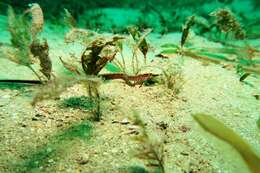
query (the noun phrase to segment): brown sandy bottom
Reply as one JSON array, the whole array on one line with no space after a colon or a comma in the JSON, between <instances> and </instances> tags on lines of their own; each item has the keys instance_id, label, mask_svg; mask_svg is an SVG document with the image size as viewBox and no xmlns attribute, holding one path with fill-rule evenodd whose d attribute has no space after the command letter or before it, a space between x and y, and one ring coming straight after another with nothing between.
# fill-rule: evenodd
<instances>
[{"instance_id":1,"label":"brown sandy bottom","mask_svg":"<svg viewBox=\"0 0 260 173\"><path fill-rule=\"evenodd\" d=\"M83 172L88 173L106 173L126 172L124 168L131 166L145 166L146 162L135 157L137 150L141 145L132 139L139 132L139 127L133 124L133 110L137 111L146 124L150 132L161 138L164 148L166 173L197 172L202 173L239 172L243 173L247 172L239 155L228 145L203 131L190 116L194 113L202 112L214 115L248 141L258 154L260 153L260 134L255 123L259 115L259 102L253 96L257 89L238 81L239 77L232 71L228 71L219 66L213 65L204 66L198 61L186 59L183 66L184 85L179 95L174 95L172 91L161 85L154 86L130 87L119 80L104 82L100 88L102 99L102 121L91 123L85 120L91 116L90 112L77 109L60 107L61 100L73 96L87 95L82 85L75 85L63 93L60 98L53 100L48 100L38 103L35 108L30 105L32 94L29 88L18 90L2 89L0 95L0 172L6 173L11 172L37 172L48 173L53 172L62 173L66 172L71 173ZM66 137L66 133L70 130L71 126L80 129L73 138ZM250 76L247 80L256 86L260 83L259 79ZM218 146L222 146L220 151Z\"/></svg>"}]
</instances>

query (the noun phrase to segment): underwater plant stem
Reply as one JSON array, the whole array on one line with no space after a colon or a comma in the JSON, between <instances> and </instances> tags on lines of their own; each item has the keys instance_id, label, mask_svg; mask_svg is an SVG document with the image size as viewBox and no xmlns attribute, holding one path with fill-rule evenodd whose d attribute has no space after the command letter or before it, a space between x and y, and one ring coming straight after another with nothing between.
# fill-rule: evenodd
<instances>
[{"instance_id":1,"label":"underwater plant stem","mask_svg":"<svg viewBox=\"0 0 260 173\"><path fill-rule=\"evenodd\" d=\"M158 166L160 169L160 173L165 173L165 170L163 162L163 157L159 155L161 154L158 154L161 152L157 151L156 152L156 147L152 145L149 147L152 149L152 153L154 153L155 160L157 160L159 165ZM146 132L145 132L146 134L148 133Z\"/></svg>"},{"instance_id":2,"label":"underwater plant stem","mask_svg":"<svg viewBox=\"0 0 260 173\"><path fill-rule=\"evenodd\" d=\"M204 56L196 55L195 53L188 51L182 51L182 55L190 57L194 59L198 59L196 60L211 62L217 64L222 64L220 63L225 62L231 65L235 66L239 63L238 62L234 62L225 60L221 60L210 58L206 56ZM260 74L260 66L254 67L250 67L243 65L241 65L241 68L246 71L249 72L253 72L257 74Z\"/></svg>"},{"instance_id":3,"label":"underwater plant stem","mask_svg":"<svg viewBox=\"0 0 260 173\"><path fill-rule=\"evenodd\" d=\"M101 115L100 100L101 102L100 95L98 90L99 89L94 86L90 86L92 85L90 83L88 86L88 94L91 100L91 102L95 104L96 105L95 110L92 111L94 112L92 112L94 116L93 119L95 121L100 121Z\"/></svg>"},{"instance_id":4,"label":"underwater plant stem","mask_svg":"<svg viewBox=\"0 0 260 173\"><path fill-rule=\"evenodd\" d=\"M42 83L43 82L40 76L34 69L34 68L29 65L30 66L27 66L37 77L40 81Z\"/></svg>"},{"instance_id":5,"label":"underwater plant stem","mask_svg":"<svg viewBox=\"0 0 260 173\"><path fill-rule=\"evenodd\" d=\"M135 75L135 67L134 56L135 56L133 52L131 64L132 66L132 70Z\"/></svg>"},{"instance_id":6,"label":"underwater plant stem","mask_svg":"<svg viewBox=\"0 0 260 173\"><path fill-rule=\"evenodd\" d=\"M139 63L137 55L135 55L136 65L136 76L138 74L139 68Z\"/></svg>"},{"instance_id":7,"label":"underwater plant stem","mask_svg":"<svg viewBox=\"0 0 260 173\"><path fill-rule=\"evenodd\" d=\"M120 53L123 64L124 69L126 69L126 65L124 56L122 52L122 50Z\"/></svg>"},{"instance_id":8,"label":"underwater plant stem","mask_svg":"<svg viewBox=\"0 0 260 173\"><path fill-rule=\"evenodd\" d=\"M146 66L147 62L147 57L148 56L144 55L144 63Z\"/></svg>"},{"instance_id":9,"label":"underwater plant stem","mask_svg":"<svg viewBox=\"0 0 260 173\"><path fill-rule=\"evenodd\" d=\"M246 163L248 167L251 171L253 173L259 173L260 171L260 159L258 155L256 154L248 143L236 133L231 129L226 126L220 121L212 116L205 114L197 114L193 115L193 117L199 124L202 128L219 138L230 144L232 146L239 152L243 159Z\"/></svg>"},{"instance_id":10,"label":"underwater plant stem","mask_svg":"<svg viewBox=\"0 0 260 173\"><path fill-rule=\"evenodd\" d=\"M97 106L95 112L95 119L96 121L100 121L101 116L100 101L100 96L98 92L97 93L96 98L97 96L96 102Z\"/></svg>"},{"instance_id":11,"label":"underwater plant stem","mask_svg":"<svg viewBox=\"0 0 260 173\"><path fill-rule=\"evenodd\" d=\"M114 58L114 62L116 65L117 66L120 68L123 73L126 73L126 69L124 65L119 61L115 59Z\"/></svg>"},{"instance_id":12,"label":"underwater plant stem","mask_svg":"<svg viewBox=\"0 0 260 173\"><path fill-rule=\"evenodd\" d=\"M133 71L133 74L137 75L139 70L139 63L138 58L136 54L136 52L134 49L132 60L134 64L134 68L135 67Z\"/></svg>"}]
</instances>

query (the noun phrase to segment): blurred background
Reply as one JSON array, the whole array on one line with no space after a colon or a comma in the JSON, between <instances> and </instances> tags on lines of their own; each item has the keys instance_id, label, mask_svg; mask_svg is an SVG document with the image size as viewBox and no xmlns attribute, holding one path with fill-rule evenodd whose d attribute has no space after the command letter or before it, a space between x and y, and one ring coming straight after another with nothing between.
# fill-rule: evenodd
<instances>
[{"instance_id":1,"label":"blurred background","mask_svg":"<svg viewBox=\"0 0 260 173\"><path fill-rule=\"evenodd\" d=\"M78 22L81 28L83 28L107 32L120 33L124 33L127 25L136 25L142 28L153 28L154 31L163 33L168 32L179 32L188 17L194 14L200 16L202 21L211 19L210 18L209 14L213 11L219 8L229 8L235 15L242 24L244 29L246 30L249 37L258 38L260 37L259 31L260 29L260 0L147 0L143 1L137 0L62 0L37 0L39 1L31 0L2 0L0 3L1 13L5 15L7 4L12 5L16 10L20 12L24 11L28 8L28 4L36 2L40 4L44 12L45 18L50 22L56 24L62 24L63 20L64 8L70 11Z\"/></svg>"}]
</instances>

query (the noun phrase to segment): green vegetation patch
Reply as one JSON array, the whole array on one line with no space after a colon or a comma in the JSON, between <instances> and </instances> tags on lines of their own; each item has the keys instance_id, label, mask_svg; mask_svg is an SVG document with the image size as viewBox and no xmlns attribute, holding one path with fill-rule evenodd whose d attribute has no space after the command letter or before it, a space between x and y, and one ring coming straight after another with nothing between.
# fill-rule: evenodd
<instances>
[{"instance_id":1,"label":"green vegetation patch","mask_svg":"<svg viewBox=\"0 0 260 173\"><path fill-rule=\"evenodd\" d=\"M24 162L24 163L15 170L17 172L32 172L44 165L47 164L49 159L55 157L56 155L56 149L53 149L51 145L49 146L47 145L40 149L36 152L29 156Z\"/></svg>"},{"instance_id":2,"label":"green vegetation patch","mask_svg":"<svg viewBox=\"0 0 260 173\"><path fill-rule=\"evenodd\" d=\"M201 52L198 54L202 55L207 56L209 57L218 59L226 61L231 61L223 55L214 53L206 52Z\"/></svg>"},{"instance_id":3,"label":"green vegetation patch","mask_svg":"<svg viewBox=\"0 0 260 173\"><path fill-rule=\"evenodd\" d=\"M8 89L11 90L21 90L31 86L33 85L24 84L20 83L1 83L0 86L0 90Z\"/></svg>"},{"instance_id":4,"label":"green vegetation patch","mask_svg":"<svg viewBox=\"0 0 260 173\"><path fill-rule=\"evenodd\" d=\"M79 97L71 97L67 99L64 99L62 102L62 106L64 107L68 107L77 109L88 110L93 110L96 106L95 98L94 98L83 96Z\"/></svg>"},{"instance_id":5,"label":"green vegetation patch","mask_svg":"<svg viewBox=\"0 0 260 173\"><path fill-rule=\"evenodd\" d=\"M161 54L173 54L177 53L177 49L165 49L161 51Z\"/></svg>"},{"instance_id":6,"label":"green vegetation patch","mask_svg":"<svg viewBox=\"0 0 260 173\"><path fill-rule=\"evenodd\" d=\"M60 142L68 140L72 140L76 138L83 139L89 139L91 135L91 131L93 127L92 126L90 123L91 122L86 122L78 124L77 124L70 127L64 131L56 137L58 140Z\"/></svg>"},{"instance_id":7,"label":"green vegetation patch","mask_svg":"<svg viewBox=\"0 0 260 173\"><path fill-rule=\"evenodd\" d=\"M128 172L131 173L148 173L148 172L144 167L138 166L131 166L128 168Z\"/></svg>"}]
</instances>

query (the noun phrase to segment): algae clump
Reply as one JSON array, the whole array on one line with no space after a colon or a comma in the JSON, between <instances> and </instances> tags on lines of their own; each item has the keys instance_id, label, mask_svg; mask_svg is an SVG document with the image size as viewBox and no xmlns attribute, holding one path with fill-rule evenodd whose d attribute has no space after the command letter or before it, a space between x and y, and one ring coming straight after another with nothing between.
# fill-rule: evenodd
<instances>
[{"instance_id":1,"label":"algae clump","mask_svg":"<svg viewBox=\"0 0 260 173\"><path fill-rule=\"evenodd\" d=\"M95 102L92 101L94 100L89 97L83 96L79 97L71 97L64 100L63 99L62 106L67 107L75 108L78 109L89 110L93 110L95 107Z\"/></svg>"}]
</instances>

